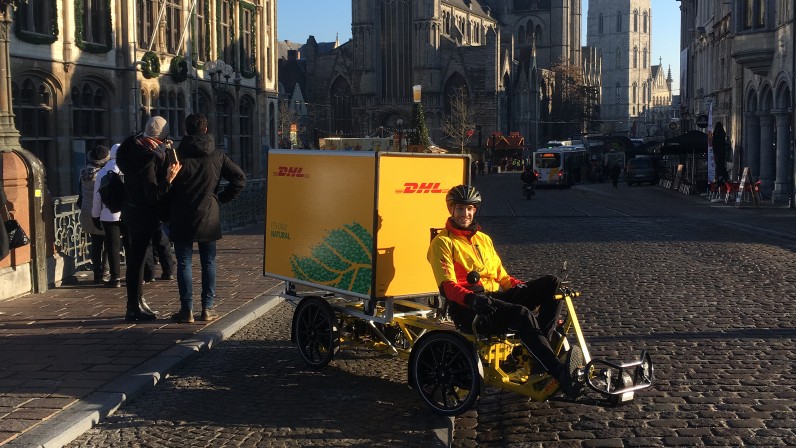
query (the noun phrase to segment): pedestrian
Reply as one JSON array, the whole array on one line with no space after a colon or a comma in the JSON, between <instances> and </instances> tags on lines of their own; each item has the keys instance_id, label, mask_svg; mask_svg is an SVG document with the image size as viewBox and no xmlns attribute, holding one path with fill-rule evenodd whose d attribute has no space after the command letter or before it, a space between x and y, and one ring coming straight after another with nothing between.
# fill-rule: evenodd
<instances>
[{"instance_id":1,"label":"pedestrian","mask_svg":"<svg viewBox=\"0 0 796 448\"><path fill-rule=\"evenodd\" d=\"M618 182L621 171L621 169L618 163L615 163L610 167L609 174L612 181L613 188L618 188Z\"/></svg>"},{"instance_id":2,"label":"pedestrian","mask_svg":"<svg viewBox=\"0 0 796 448\"><path fill-rule=\"evenodd\" d=\"M80 198L80 207L81 211L79 220L82 228L89 235L91 247L91 261L93 272L93 284L104 284L108 264L107 251L103 251L105 233L100 225L94 221L92 212L97 174L106 164L110 158L110 151L106 146L98 145L88 152L86 166L79 172Z\"/></svg>"},{"instance_id":3,"label":"pedestrian","mask_svg":"<svg viewBox=\"0 0 796 448\"><path fill-rule=\"evenodd\" d=\"M156 315L143 300L144 266L147 249L151 243L153 233L161 224L158 214L159 203L167 194L175 177L182 167L178 161L173 162L165 154L171 147L171 141L167 139L169 132L168 122L163 117L153 116L147 122L143 132L127 138L118 149L117 158L118 166L125 175L124 202L122 210L122 219L126 228L127 246L127 268L126 272L127 306L125 317L126 321L146 321L156 319Z\"/></svg>"},{"instance_id":4,"label":"pedestrian","mask_svg":"<svg viewBox=\"0 0 796 448\"><path fill-rule=\"evenodd\" d=\"M564 302L554 297L561 283L556 276L546 275L527 284L509 275L503 266L490 237L484 233L474 219L476 211L481 205L481 194L471 185L459 185L450 189L446 196L446 202L450 215L443 230L433 238L427 254L437 285L448 301L450 313L455 325L462 331L469 333L476 314L484 317L493 333L516 332L520 341L544 370L556 378L563 392L569 396L575 396L579 387L572 373L583 361L583 355L578 346L573 346L567 355L566 362L562 363L551 349L549 340L553 335ZM539 308L538 318L532 311Z\"/></svg>"},{"instance_id":5,"label":"pedestrian","mask_svg":"<svg viewBox=\"0 0 796 448\"><path fill-rule=\"evenodd\" d=\"M713 131L712 140L714 155L714 160L716 168L715 174L717 179L728 180L728 174L726 161L727 159L727 150L728 146L727 141L727 135L721 122L717 122Z\"/></svg>"},{"instance_id":6,"label":"pedestrian","mask_svg":"<svg viewBox=\"0 0 796 448\"><path fill-rule=\"evenodd\" d=\"M99 191L103 177L111 171L123 175L117 166L116 157L120 144L114 144L111 148L109 154L109 161L97 172L94 184L91 211L92 219L95 227L104 230L104 245L109 267L110 279L104 283L106 287L117 288L121 286L120 260L121 256L122 238L121 212L113 212L102 202Z\"/></svg>"},{"instance_id":7,"label":"pedestrian","mask_svg":"<svg viewBox=\"0 0 796 448\"><path fill-rule=\"evenodd\" d=\"M220 203L226 203L236 198L244 188L246 179L244 172L222 151L217 148L213 136L207 133L208 120L203 114L193 114L186 117L185 125L186 133L177 149L177 157L182 165L182 170L174 180L171 193L168 223L170 238L173 242L177 261L177 280L180 299L180 310L171 316L173 321L181 323L194 323L193 307L192 264L193 242L198 244L201 267L201 302L202 310L198 320L210 322L218 316L213 310L215 298L216 272L216 242L222 238L220 216ZM215 190L222 178L228 182L226 187L216 195Z\"/></svg>"}]
</instances>

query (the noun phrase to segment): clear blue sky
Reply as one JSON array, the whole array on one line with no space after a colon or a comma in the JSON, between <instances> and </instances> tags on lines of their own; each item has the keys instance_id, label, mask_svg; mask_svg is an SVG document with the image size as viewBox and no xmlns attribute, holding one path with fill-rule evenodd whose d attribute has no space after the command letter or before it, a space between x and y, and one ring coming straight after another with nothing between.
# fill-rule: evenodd
<instances>
[{"instance_id":1,"label":"clear blue sky","mask_svg":"<svg viewBox=\"0 0 796 448\"><path fill-rule=\"evenodd\" d=\"M278 0L277 6L278 24L278 39L304 43L309 35L314 35L317 42L333 42L338 34L341 44L351 39L351 0ZM663 58L664 68L671 66L676 90L679 85L679 68L680 2L673 0L651 0L653 18L652 23L653 34L651 62L656 65ZM583 0L583 44L585 44L586 36L585 31L588 0ZM673 94L680 94L677 89Z\"/></svg>"}]
</instances>

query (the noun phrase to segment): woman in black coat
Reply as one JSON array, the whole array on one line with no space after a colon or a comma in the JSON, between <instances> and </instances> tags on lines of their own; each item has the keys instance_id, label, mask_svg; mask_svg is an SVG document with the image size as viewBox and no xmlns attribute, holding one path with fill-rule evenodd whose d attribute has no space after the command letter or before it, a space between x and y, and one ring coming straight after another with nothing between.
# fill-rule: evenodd
<instances>
[{"instance_id":1,"label":"woman in black coat","mask_svg":"<svg viewBox=\"0 0 796 448\"><path fill-rule=\"evenodd\" d=\"M245 174L225 153L217 149L212 135L207 134L207 119L201 113L186 117L186 135L182 140L176 152L182 168L172 184L169 194L169 217L168 222L170 238L174 244L177 261L177 278L181 304L180 311L172 316L174 321L185 323L194 322L192 303L192 255L194 242L198 243L202 272L202 310L200 321L212 321L216 316L212 310L215 296L215 263L216 241L221 239L220 204L236 199L245 186ZM222 177L229 183L219 194L215 192Z\"/></svg>"}]
</instances>

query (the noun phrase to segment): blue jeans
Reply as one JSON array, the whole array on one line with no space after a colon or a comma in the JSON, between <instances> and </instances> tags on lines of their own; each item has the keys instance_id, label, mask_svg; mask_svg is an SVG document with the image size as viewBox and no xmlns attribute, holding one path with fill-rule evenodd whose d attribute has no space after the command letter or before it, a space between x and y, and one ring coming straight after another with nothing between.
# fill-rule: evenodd
<instances>
[{"instance_id":1,"label":"blue jeans","mask_svg":"<svg viewBox=\"0 0 796 448\"><path fill-rule=\"evenodd\" d=\"M174 242L174 248L177 265L177 280L181 306L181 311L192 311L193 296L192 285L192 265L193 243ZM202 287L201 294L202 308L212 308L215 296L216 272L216 241L198 242L201 267L201 279Z\"/></svg>"}]
</instances>

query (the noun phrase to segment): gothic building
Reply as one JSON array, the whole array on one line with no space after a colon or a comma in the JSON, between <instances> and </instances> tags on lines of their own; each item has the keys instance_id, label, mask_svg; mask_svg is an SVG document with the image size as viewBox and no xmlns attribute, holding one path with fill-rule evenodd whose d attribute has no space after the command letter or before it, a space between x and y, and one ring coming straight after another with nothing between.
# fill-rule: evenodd
<instances>
[{"instance_id":1,"label":"gothic building","mask_svg":"<svg viewBox=\"0 0 796 448\"><path fill-rule=\"evenodd\" d=\"M541 73L556 62L581 67L580 0L352 0L352 40L341 45L318 43L312 35L298 51L280 61L280 92L290 97L298 84L307 104L309 126L322 132L358 136L373 135L383 130L392 131L410 123L413 85L421 85L425 116L432 140L444 144L446 138L441 129L455 91L464 88L478 133L473 136L471 147L483 146L492 132L519 132L532 142L544 139L537 132L552 108L551 93L553 87Z\"/></svg>"},{"instance_id":2,"label":"gothic building","mask_svg":"<svg viewBox=\"0 0 796 448\"><path fill-rule=\"evenodd\" d=\"M620 133L633 137L647 137L651 133L662 130L662 123L655 123L653 119L668 110L671 104L672 79L670 74L664 79L664 65L652 65L652 12L649 0L590 0L587 21L587 41L589 46L597 49L602 58L602 95L601 114L603 133Z\"/></svg>"},{"instance_id":3,"label":"gothic building","mask_svg":"<svg viewBox=\"0 0 796 448\"><path fill-rule=\"evenodd\" d=\"M51 193L56 196L77 193L78 170L85 165L85 153L98 144L109 146L142 129L145 122L152 115L163 115L170 122L170 139L179 140L184 132L184 117L190 113L201 112L207 115L215 138L238 164L251 176L261 176L262 147L276 144L275 130L277 111L276 0L80 0L61 2L53 0L29 0L19 3L13 17L13 33L10 37L13 109L22 147L34 153L44 164Z\"/></svg>"}]
</instances>

